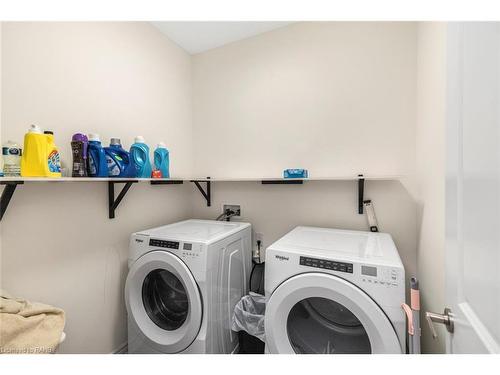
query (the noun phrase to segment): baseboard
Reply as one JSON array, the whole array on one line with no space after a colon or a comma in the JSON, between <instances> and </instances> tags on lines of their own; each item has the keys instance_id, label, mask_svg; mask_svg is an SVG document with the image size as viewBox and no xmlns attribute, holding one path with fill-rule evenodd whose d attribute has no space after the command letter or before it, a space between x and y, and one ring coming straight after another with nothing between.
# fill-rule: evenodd
<instances>
[{"instance_id":1,"label":"baseboard","mask_svg":"<svg viewBox=\"0 0 500 375\"><path fill-rule=\"evenodd\" d=\"M126 342L123 344L117 349L111 352L111 354L127 354L128 352L128 343Z\"/></svg>"}]
</instances>

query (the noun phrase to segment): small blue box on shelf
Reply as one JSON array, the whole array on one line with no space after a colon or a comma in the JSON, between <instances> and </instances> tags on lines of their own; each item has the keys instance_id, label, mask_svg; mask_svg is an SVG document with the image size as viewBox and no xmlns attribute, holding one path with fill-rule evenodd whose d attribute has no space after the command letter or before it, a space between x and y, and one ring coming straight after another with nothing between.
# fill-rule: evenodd
<instances>
[{"instance_id":1,"label":"small blue box on shelf","mask_svg":"<svg viewBox=\"0 0 500 375\"><path fill-rule=\"evenodd\" d=\"M284 172L284 178L308 178L308 171L305 169L285 169Z\"/></svg>"}]
</instances>

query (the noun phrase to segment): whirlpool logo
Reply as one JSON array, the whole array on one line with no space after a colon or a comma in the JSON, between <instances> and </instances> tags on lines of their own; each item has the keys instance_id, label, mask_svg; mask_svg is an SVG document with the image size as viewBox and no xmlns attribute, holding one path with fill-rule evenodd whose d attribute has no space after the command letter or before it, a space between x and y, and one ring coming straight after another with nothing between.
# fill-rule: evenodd
<instances>
[{"instance_id":1,"label":"whirlpool logo","mask_svg":"<svg viewBox=\"0 0 500 375\"><path fill-rule=\"evenodd\" d=\"M135 239L135 241L139 243L143 243L145 241L141 239Z\"/></svg>"},{"instance_id":2,"label":"whirlpool logo","mask_svg":"<svg viewBox=\"0 0 500 375\"><path fill-rule=\"evenodd\" d=\"M287 257L280 255L275 255L275 258L281 261L289 261L289 257Z\"/></svg>"}]
</instances>

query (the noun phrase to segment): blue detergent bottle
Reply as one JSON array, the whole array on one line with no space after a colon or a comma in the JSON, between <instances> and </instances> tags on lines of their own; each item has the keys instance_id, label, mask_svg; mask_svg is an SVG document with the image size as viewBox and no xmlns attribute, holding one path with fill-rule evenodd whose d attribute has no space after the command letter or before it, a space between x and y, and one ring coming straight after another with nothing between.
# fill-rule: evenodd
<instances>
[{"instance_id":1,"label":"blue detergent bottle","mask_svg":"<svg viewBox=\"0 0 500 375\"><path fill-rule=\"evenodd\" d=\"M89 141L88 148L88 175L91 177L108 177L108 169L106 155L98 134L89 134L88 137Z\"/></svg>"},{"instance_id":2,"label":"blue detergent bottle","mask_svg":"<svg viewBox=\"0 0 500 375\"><path fill-rule=\"evenodd\" d=\"M142 136L138 136L134 138L134 143L131 147L130 152L131 162L135 170L135 176L139 178L151 178L152 170L149 152L149 148L145 142L145 140Z\"/></svg>"},{"instance_id":3,"label":"blue detergent bottle","mask_svg":"<svg viewBox=\"0 0 500 375\"><path fill-rule=\"evenodd\" d=\"M156 169L161 171L163 179L164 178L170 178L169 167L169 152L166 146L163 142L160 142L157 146L157 147L154 153L154 162Z\"/></svg>"},{"instance_id":4,"label":"blue detergent bottle","mask_svg":"<svg viewBox=\"0 0 500 375\"><path fill-rule=\"evenodd\" d=\"M119 138L111 138L110 146L104 148L105 153L107 162L108 176L111 177L127 178L131 177L135 177L135 171L130 159L130 155L127 151L122 148L121 143Z\"/></svg>"}]
</instances>

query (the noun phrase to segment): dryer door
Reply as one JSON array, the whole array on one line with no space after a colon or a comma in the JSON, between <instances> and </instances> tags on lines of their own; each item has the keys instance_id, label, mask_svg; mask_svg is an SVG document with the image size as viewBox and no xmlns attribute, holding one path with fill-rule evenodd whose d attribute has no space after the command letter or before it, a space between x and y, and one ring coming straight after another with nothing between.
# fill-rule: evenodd
<instances>
[{"instance_id":1,"label":"dryer door","mask_svg":"<svg viewBox=\"0 0 500 375\"><path fill-rule=\"evenodd\" d=\"M265 328L267 348L272 353L313 353L336 354L403 353L396 333L388 318L376 303L363 291L347 281L329 274L315 273L306 273L292 277L281 284L272 294L266 307Z\"/></svg>"},{"instance_id":2,"label":"dryer door","mask_svg":"<svg viewBox=\"0 0 500 375\"><path fill-rule=\"evenodd\" d=\"M131 267L126 282L125 293L126 305L129 318L149 341L149 345L164 353L177 353L187 348L195 339L200 329L202 320L202 303L198 287L191 273L185 264L175 255L165 251L153 251L142 256Z\"/></svg>"}]
</instances>

